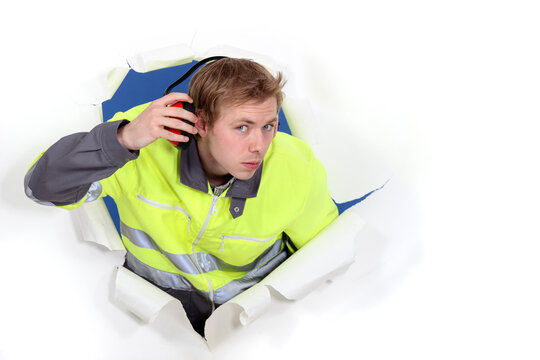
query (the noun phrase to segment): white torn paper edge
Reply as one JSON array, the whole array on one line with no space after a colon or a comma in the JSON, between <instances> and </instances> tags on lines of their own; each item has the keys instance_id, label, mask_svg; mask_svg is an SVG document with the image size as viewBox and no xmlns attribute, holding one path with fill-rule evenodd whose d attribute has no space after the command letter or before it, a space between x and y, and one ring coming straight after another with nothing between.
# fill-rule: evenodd
<instances>
[{"instance_id":1,"label":"white torn paper edge","mask_svg":"<svg viewBox=\"0 0 540 360\"><path fill-rule=\"evenodd\" d=\"M134 314L146 323L152 322L163 308L170 303L174 303L182 309L182 317L183 321L188 328L192 328L179 300L168 294L142 278L136 274L122 266L116 266L115 283L113 298L116 303Z\"/></svg>"},{"instance_id":2,"label":"white torn paper edge","mask_svg":"<svg viewBox=\"0 0 540 360\"><path fill-rule=\"evenodd\" d=\"M283 101L282 109L287 120L289 126L294 136L306 142L311 146L312 150L320 144L320 139L321 135L319 129L318 120L308 100L293 98L286 96ZM290 120L294 118L294 122Z\"/></svg>"},{"instance_id":3,"label":"white torn paper edge","mask_svg":"<svg viewBox=\"0 0 540 360\"><path fill-rule=\"evenodd\" d=\"M181 44L171 46L147 51L129 56L127 60L129 67L118 66L112 69L100 72L95 76L83 82L82 86L73 93L75 100L78 104L100 104L109 99L114 95L130 70L130 67L134 70L142 73L174 66L180 65L191 62L194 56L193 50L186 45Z\"/></svg>"},{"instance_id":4,"label":"white torn paper edge","mask_svg":"<svg viewBox=\"0 0 540 360\"><path fill-rule=\"evenodd\" d=\"M206 322L205 332L208 345L213 349L228 338L238 327L247 325L263 315L273 301L270 287L289 300L296 300L300 299L353 263L355 254L355 242L364 224L360 215L353 211L346 211L325 229L260 282L219 307ZM153 321L167 305L180 307L178 323L188 330L193 331L180 301L176 299L136 274L124 268L119 264L115 269L115 277L114 302L122 308L132 313L144 322L148 323ZM123 249L119 237L102 200L102 206L98 201L85 204L75 211L85 240L95 242L113 250Z\"/></svg>"},{"instance_id":5,"label":"white torn paper edge","mask_svg":"<svg viewBox=\"0 0 540 360\"><path fill-rule=\"evenodd\" d=\"M86 203L80 207L70 211L75 225L82 235L83 240L96 243L101 245L112 251L120 251L125 250L120 237L117 231L112 219L109 214L103 199L98 199L94 201Z\"/></svg>"},{"instance_id":6,"label":"white torn paper edge","mask_svg":"<svg viewBox=\"0 0 540 360\"><path fill-rule=\"evenodd\" d=\"M129 71L129 67L116 67L109 70L99 72L97 75L82 82L81 86L75 91L73 91L72 95L78 104L100 104L113 96Z\"/></svg>"},{"instance_id":7,"label":"white torn paper edge","mask_svg":"<svg viewBox=\"0 0 540 360\"><path fill-rule=\"evenodd\" d=\"M138 53L128 58L128 62L131 68L136 71L142 73L151 71L180 65L191 62L195 55L194 51L191 48L184 44L179 44L171 46Z\"/></svg>"},{"instance_id":8,"label":"white torn paper edge","mask_svg":"<svg viewBox=\"0 0 540 360\"><path fill-rule=\"evenodd\" d=\"M230 46L225 45L221 45L210 49L202 53L195 55L195 60L202 60L202 59L214 56L225 56L235 58L242 58L251 59L266 67L268 70L273 71L277 68L277 64L271 57L267 56L261 54Z\"/></svg>"},{"instance_id":9,"label":"white torn paper edge","mask_svg":"<svg viewBox=\"0 0 540 360\"><path fill-rule=\"evenodd\" d=\"M356 212L347 211L342 214L318 235L304 246L301 250L291 256L291 258L280 266L278 271L271 272L261 283L264 285L271 286L289 300L296 300L305 296L321 283L333 277L336 272L351 265L354 261L355 251L355 240L365 223Z\"/></svg>"}]
</instances>

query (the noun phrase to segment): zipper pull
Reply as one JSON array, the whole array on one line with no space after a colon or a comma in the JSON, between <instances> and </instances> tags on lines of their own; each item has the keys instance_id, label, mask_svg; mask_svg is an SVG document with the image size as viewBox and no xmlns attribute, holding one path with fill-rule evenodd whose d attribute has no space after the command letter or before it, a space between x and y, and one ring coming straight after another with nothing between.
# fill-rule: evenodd
<instances>
[{"instance_id":1,"label":"zipper pull","mask_svg":"<svg viewBox=\"0 0 540 360\"><path fill-rule=\"evenodd\" d=\"M217 207L217 201L219 200L219 196L213 195L212 208L212 215L214 215L214 216L218 214Z\"/></svg>"}]
</instances>

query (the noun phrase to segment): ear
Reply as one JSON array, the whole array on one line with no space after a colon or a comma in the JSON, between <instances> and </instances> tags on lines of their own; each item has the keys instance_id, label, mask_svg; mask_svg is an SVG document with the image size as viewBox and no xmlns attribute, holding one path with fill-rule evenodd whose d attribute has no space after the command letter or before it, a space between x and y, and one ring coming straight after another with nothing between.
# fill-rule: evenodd
<instances>
[{"instance_id":1,"label":"ear","mask_svg":"<svg viewBox=\"0 0 540 360\"><path fill-rule=\"evenodd\" d=\"M206 137L208 133L208 125L206 119L206 117L203 111L197 108L196 113L197 118L198 116L198 120L195 124L195 128L198 130L198 134L202 137Z\"/></svg>"}]
</instances>

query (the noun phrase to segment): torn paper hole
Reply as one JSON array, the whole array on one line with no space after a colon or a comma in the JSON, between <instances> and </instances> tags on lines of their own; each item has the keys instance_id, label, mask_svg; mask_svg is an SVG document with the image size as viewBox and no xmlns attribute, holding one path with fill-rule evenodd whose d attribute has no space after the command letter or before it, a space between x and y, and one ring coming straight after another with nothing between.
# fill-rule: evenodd
<instances>
[{"instance_id":1,"label":"torn paper hole","mask_svg":"<svg viewBox=\"0 0 540 360\"><path fill-rule=\"evenodd\" d=\"M262 315L272 303L272 288L288 300L298 300L354 262L355 240L363 225L363 221L360 215L353 211L347 211L341 215L329 226L259 283L219 307L207 321L205 330L208 343L213 348L229 337L236 328L247 325ZM190 330L191 326L179 301L137 275L119 265L116 269L114 300L122 307L128 310L144 321L149 322L156 318L165 306L174 304L182 309L183 319L182 323ZM81 207L75 217L87 241L92 241L100 244L111 250L123 250L123 245L102 200L88 203ZM139 69L147 69L170 64L175 65L157 52L150 54L146 53L137 57ZM305 106L293 106L289 121L293 124L297 121L297 132L301 133L307 123L300 120L308 117ZM118 77L111 75L111 82L115 82Z\"/></svg>"}]
</instances>

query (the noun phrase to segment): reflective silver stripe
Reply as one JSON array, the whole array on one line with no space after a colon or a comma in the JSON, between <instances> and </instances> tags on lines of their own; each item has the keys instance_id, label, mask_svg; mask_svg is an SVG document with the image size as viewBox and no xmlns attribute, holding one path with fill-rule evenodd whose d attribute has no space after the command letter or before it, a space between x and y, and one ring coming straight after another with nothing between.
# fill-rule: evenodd
<instances>
[{"instance_id":1,"label":"reflective silver stripe","mask_svg":"<svg viewBox=\"0 0 540 360\"><path fill-rule=\"evenodd\" d=\"M102 188L100 183L99 182L95 182L93 183L92 183L87 193L87 197L85 198L84 202L90 202L96 200L100 196L102 192ZM51 206L57 206L51 202L46 201L42 201L34 197L33 194L32 190L27 186L26 185L25 191L26 195L32 200L42 205Z\"/></svg>"},{"instance_id":2,"label":"reflective silver stripe","mask_svg":"<svg viewBox=\"0 0 540 360\"><path fill-rule=\"evenodd\" d=\"M93 182L87 192L87 196L85 200L84 201L86 202L90 202L96 200L101 194L103 189L102 188L101 184L98 182Z\"/></svg>"},{"instance_id":3,"label":"reflective silver stripe","mask_svg":"<svg viewBox=\"0 0 540 360\"><path fill-rule=\"evenodd\" d=\"M287 259L287 252L284 250L265 264L258 268L248 273L243 277L239 279L231 281L217 290L211 290L211 292L207 292L197 289L185 278L181 275L160 270L151 267L143 263L128 252L126 256L126 261L129 267L137 274L162 287L167 288L188 291L197 291L212 299L218 304L222 304L259 282L284 261Z\"/></svg>"},{"instance_id":4,"label":"reflective silver stripe","mask_svg":"<svg viewBox=\"0 0 540 360\"><path fill-rule=\"evenodd\" d=\"M232 265L213 255L208 253L196 253L198 261L204 272L209 272L214 270L233 271L243 272L244 271L251 271L267 262L280 253L282 245L282 239L280 238L275 241L273 245L269 247L253 261L251 263L241 266Z\"/></svg>"},{"instance_id":5,"label":"reflective silver stripe","mask_svg":"<svg viewBox=\"0 0 540 360\"><path fill-rule=\"evenodd\" d=\"M199 291L185 278L179 274L164 271L153 268L145 264L136 258L129 252L127 252L126 261L129 267L137 274L146 278L157 285L167 288L189 291Z\"/></svg>"},{"instance_id":6,"label":"reflective silver stripe","mask_svg":"<svg viewBox=\"0 0 540 360\"><path fill-rule=\"evenodd\" d=\"M143 196L139 194L138 193L137 198L140 200L148 204L149 205L163 209L170 210L174 210L178 211L182 213L187 217L188 221L188 225L187 232L190 233L190 227L191 217L187 211L181 207L177 205L166 204L154 201Z\"/></svg>"},{"instance_id":7,"label":"reflective silver stripe","mask_svg":"<svg viewBox=\"0 0 540 360\"><path fill-rule=\"evenodd\" d=\"M141 230L135 229L128 226L124 223L120 221L121 234L125 236L135 245L142 248L153 249L157 250L161 252L161 250L152 238L148 234Z\"/></svg>"},{"instance_id":8,"label":"reflective silver stripe","mask_svg":"<svg viewBox=\"0 0 540 360\"><path fill-rule=\"evenodd\" d=\"M58 206L53 203L49 201L44 201L37 199L33 194L33 190L29 187L29 183L38 162L36 161L27 172L24 179L25 193L30 199L39 204L49 206ZM90 186L87 192L87 195L84 201L88 202L96 200L102 193L102 185L98 182L93 182Z\"/></svg>"},{"instance_id":9,"label":"reflective silver stripe","mask_svg":"<svg viewBox=\"0 0 540 360\"><path fill-rule=\"evenodd\" d=\"M181 271L188 274L194 274L205 273L218 270L229 271L236 271L240 272L253 270L270 260L281 251L282 243L282 239L277 239L272 246L269 247L254 260L248 264L240 266L232 265L213 255L208 253L200 252L193 254L173 254L162 250L152 238L148 234L141 230L135 229L128 226L124 223L120 221L121 233L131 241L134 245L142 248L151 249L158 251L164 255ZM199 270L196 264L200 266Z\"/></svg>"},{"instance_id":10,"label":"reflective silver stripe","mask_svg":"<svg viewBox=\"0 0 540 360\"><path fill-rule=\"evenodd\" d=\"M135 245L142 248L151 249L158 251L164 255L182 272L190 274L199 274L198 268L194 264L190 256L188 255L180 255L172 254L162 250L148 234L141 230L135 229L128 226L125 223L121 222L121 233L131 241Z\"/></svg>"},{"instance_id":11,"label":"reflective silver stripe","mask_svg":"<svg viewBox=\"0 0 540 360\"><path fill-rule=\"evenodd\" d=\"M248 273L243 277L237 280L233 280L215 291L214 298L217 304L222 304L259 282L283 262L287 259L287 251L282 251L276 256L265 264Z\"/></svg>"}]
</instances>

